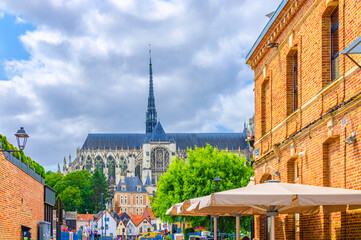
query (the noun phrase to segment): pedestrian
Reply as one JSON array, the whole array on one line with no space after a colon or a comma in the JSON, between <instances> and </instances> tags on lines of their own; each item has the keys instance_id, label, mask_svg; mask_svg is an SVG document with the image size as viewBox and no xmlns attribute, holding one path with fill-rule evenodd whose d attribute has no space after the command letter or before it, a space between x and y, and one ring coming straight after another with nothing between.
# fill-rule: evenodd
<instances>
[{"instance_id":1,"label":"pedestrian","mask_svg":"<svg viewBox=\"0 0 361 240\"><path fill-rule=\"evenodd\" d=\"M82 240L82 232L81 227L79 227L77 232L77 236L78 240Z\"/></svg>"},{"instance_id":2,"label":"pedestrian","mask_svg":"<svg viewBox=\"0 0 361 240\"><path fill-rule=\"evenodd\" d=\"M88 225L86 225L85 230L85 240L89 240L89 237L90 229Z\"/></svg>"}]
</instances>

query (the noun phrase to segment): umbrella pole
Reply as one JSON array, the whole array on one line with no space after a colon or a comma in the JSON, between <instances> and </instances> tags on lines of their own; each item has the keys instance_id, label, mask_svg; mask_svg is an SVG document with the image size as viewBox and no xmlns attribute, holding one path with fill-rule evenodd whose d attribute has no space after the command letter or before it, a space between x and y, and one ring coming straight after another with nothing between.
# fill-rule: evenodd
<instances>
[{"instance_id":1,"label":"umbrella pole","mask_svg":"<svg viewBox=\"0 0 361 240\"><path fill-rule=\"evenodd\" d=\"M275 216L270 216L270 226L271 224L270 228L271 232L270 233L271 237L270 235L270 240L275 240Z\"/></svg>"},{"instance_id":2,"label":"umbrella pole","mask_svg":"<svg viewBox=\"0 0 361 240\"><path fill-rule=\"evenodd\" d=\"M217 224L218 216L212 216L214 220L214 240L217 240Z\"/></svg>"},{"instance_id":3,"label":"umbrella pole","mask_svg":"<svg viewBox=\"0 0 361 240\"><path fill-rule=\"evenodd\" d=\"M238 215L235 215L236 219L236 240L239 240L240 238L240 215L236 214Z\"/></svg>"},{"instance_id":4,"label":"umbrella pole","mask_svg":"<svg viewBox=\"0 0 361 240\"><path fill-rule=\"evenodd\" d=\"M270 240L275 240L275 216L279 215L278 214L278 211L275 211L275 207L276 206L272 205L270 206L270 210L266 212L268 213L265 215L270 217Z\"/></svg>"}]
</instances>

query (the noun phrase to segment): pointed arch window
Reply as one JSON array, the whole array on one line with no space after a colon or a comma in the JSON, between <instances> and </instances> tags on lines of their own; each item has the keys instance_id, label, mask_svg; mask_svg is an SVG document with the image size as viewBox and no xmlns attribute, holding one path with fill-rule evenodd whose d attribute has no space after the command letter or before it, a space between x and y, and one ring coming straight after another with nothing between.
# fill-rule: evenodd
<instances>
[{"instance_id":1,"label":"pointed arch window","mask_svg":"<svg viewBox=\"0 0 361 240\"><path fill-rule=\"evenodd\" d=\"M88 156L86 162L86 168L89 172L91 170L92 166L92 161L90 157L91 156Z\"/></svg>"},{"instance_id":2,"label":"pointed arch window","mask_svg":"<svg viewBox=\"0 0 361 240\"><path fill-rule=\"evenodd\" d=\"M169 151L166 149L162 147L157 147L151 150L151 163L152 179L159 179L156 177L162 174L165 173L168 168L169 164Z\"/></svg>"},{"instance_id":3,"label":"pointed arch window","mask_svg":"<svg viewBox=\"0 0 361 240\"><path fill-rule=\"evenodd\" d=\"M108 178L113 177L115 180L115 161L113 157L111 156L109 156L108 159L107 163L108 167Z\"/></svg>"},{"instance_id":4,"label":"pointed arch window","mask_svg":"<svg viewBox=\"0 0 361 240\"><path fill-rule=\"evenodd\" d=\"M119 163L120 165L121 171L121 175L123 175L123 174L127 168L127 165L126 160L124 156L121 156L120 159Z\"/></svg>"},{"instance_id":5,"label":"pointed arch window","mask_svg":"<svg viewBox=\"0 0 361 240\"><path fill-rule=\"evenodd\" d=\"M101 172L103 173L104 165L104 163L101 157L99 156L97 156L96 159L95 163L95 167Z\"/></svg>"}]
</instances>

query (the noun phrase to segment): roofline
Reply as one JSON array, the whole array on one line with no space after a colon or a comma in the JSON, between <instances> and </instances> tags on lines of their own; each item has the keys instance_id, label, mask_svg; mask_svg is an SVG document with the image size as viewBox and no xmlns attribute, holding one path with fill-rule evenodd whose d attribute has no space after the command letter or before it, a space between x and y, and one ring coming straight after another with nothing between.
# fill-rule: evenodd
<instances>
[{"instance_id":1,"label":"roofline","mask_svg":"<svg viewBox=\"0 0 361 240\"><path fill-rule=\"evenodd\" d=\"M169 132L171 133L166 133L167 135L170 134L242 134L242 132ZM88 133L88 137L90 135L143 135L145 136L147 134L143 133Z\"/></svg>"},{"instance_id":2,"label":"roofline","mask_svg":"<svg viewBox=\"0 0 361 240\"><path fill-rule=\"evenodd\" d=\"M277 17L278 17L280 13L288 2L290 0L282 0L282 1L273 15L264 28L254 44L253 45L251 49L248 53L246 57L246 62L248 62L248 61L261 41L268 31L274 22Z\"/></svg>"},{"instance_id":3,"label":"roofline","mask_svg":"<svg viewBox=\"0 0 361 240\"><path fill-rule=\"evenodd\" d=\"M145 217L140 218L138 219L142 219L141 220L138 224L137 226L133 220L132 219L133 224L137 227L145 220L147 220L150 225L152 223Z\"/></svg>"},{"instance_id":4,"label":"roofline","mask_svg":"<svg viewBox=\"0 0 361 240\"><path fill-rule=\"evenodd\" d=\"M104 213L105 215L107 211L109 215L116 221L116 220L108 210L103 210L103 212L99 218L97 219L96 220L97 223L99 219L100 220L104 215Z\"/></svg>"}]
</instances>

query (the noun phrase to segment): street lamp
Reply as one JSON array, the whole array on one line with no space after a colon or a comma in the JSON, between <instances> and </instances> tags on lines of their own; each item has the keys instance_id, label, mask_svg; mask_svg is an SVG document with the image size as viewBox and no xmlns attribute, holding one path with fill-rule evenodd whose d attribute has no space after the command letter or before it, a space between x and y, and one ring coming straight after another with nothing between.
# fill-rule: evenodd
<instances>
[{"instance_id":1,"label":"street lamp","mask_svg":"<svg viewBox=\"0 0 361 240\"><path fill-rule=\"evenodd\" d=\"M27 133L25 132L24 127L20 127L20 128L15 135L17 140L19 150L5 150L1 149L0 152L9 152L7 153L16 152L20 152L24 150L27 142L27 140L29 137Z\"/></svg>"},{"instance_id":2,"label":"street lamp","mask_svg":"<svg viewBox=\"0 0 361 240\"><path fill-rule=\"evenodd\" d=\"M220 183L222 181L218 175L217 177L212 180L216 183L216 192L218 192ZM219 221L217 221L217 232L216 230L217 234L218 236L219 228Z\"/></svg>"},{"instance_id":3,"label":"street lamp","mask_svg":"<svg viewBox=\"0 0 361 240\"><path fill-rule=\"evenodd\" d=\"M103 215L104 217L103 212L103 197L104 193L101 193L101 213L102 225L101 230L102 228L102 234L100 235L104 236L103 233L103 228L104 230L103 223Z\"/></svg>"},{"instance_id":4,"label":"street lamp","mask_svg":"<svg viewBox=\"0 0 361 240\"><path fill-rule=\"evenodd\" d=\"M215 182L216 182L217 186L216 188L216 192L218 192L219 188L219 185L222 180L218 177L220 176L218 176L212 180Z\"/></svg>"}]
</instances>

